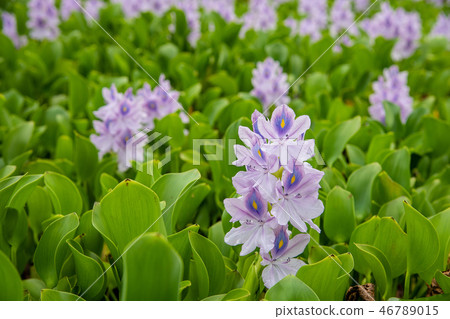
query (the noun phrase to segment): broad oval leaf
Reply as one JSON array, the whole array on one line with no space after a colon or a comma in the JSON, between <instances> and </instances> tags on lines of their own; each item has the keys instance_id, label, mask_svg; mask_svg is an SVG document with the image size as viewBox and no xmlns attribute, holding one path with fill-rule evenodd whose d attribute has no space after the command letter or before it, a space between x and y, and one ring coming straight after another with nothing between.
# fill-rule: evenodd
<instances>
[{"instance_id":1,"label":"broad oval leaf","mask_svg":"<svg viewBox=\"0 0 450 319\"><path fill-rule=\"evenodd\" d=\"M44 177L44 181L47 188L51 197L55 213L60 214L66 215L74 212L80 215L82 211L83 203L82 198L79 191L77 187L70 179L63 175L53 172L47 172Z\"/></svg>"},{"instance_id":2,"label":"broad oval leaf","mask_svg":"<svg viewBox=\"0 0 450 319\"><path fill-rule=\"evenodd\" d=\"M20 276L16 269L7 256L0 250L0 301L19 301L23 300L23 290Z\"/></svg>"},{"instance_id":3,"label":"broad oval leaf","mask_svg":"<svg viewBox=\"0 0 450 319\"><path fill-rule=\"evenodd\" d=\"M297 277L292 275L288 275L268 290L266 294L265 299L271 301L319 301L319 298L313 290L307 285Z\"/></svg>"}]
</instances>

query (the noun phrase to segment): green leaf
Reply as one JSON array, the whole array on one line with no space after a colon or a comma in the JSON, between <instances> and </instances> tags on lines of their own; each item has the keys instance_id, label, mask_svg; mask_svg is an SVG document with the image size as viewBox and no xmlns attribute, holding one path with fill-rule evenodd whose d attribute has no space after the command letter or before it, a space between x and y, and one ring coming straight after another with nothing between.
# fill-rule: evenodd
<instances>
[{"instance_id":1,"label":"green leaf","mask_svg":"<svg viewBox=\"0 0 450 319\"><path fill-rule=\"evenodd\" d=\"M121 300L178 300L179 293L178 292L180 283L182 279L183 265L181 258L175 250L164 237L159 234L151 233L153 234L145 234L127 247L127 252L124 256L124 272L122 282Z\"/></svg>"},{"instance_id":2,"label":"green leaf","mask_svg":"<svg viewBox=\"0 0 450 319\"><path fill-rule=\"evenodd\" d=\"M61 214L66 215L74 212L80 215L82 211L83 202L79 191L77 187L70 179L63 175L57 173L51 172L47 172L44 177L44 181L51 198L53 204L54 210L56 214Z\"/></svg>"},{"instance_id":3,"label":"green leaf","mask_svg":"<svg viewBox=\"0 0 450 319\"><path fill-rule=\"evenodd\" d=\"M348 180L347 185L347 190L351 192L354 196L355 202L355 215L357 220L360 221L364 220L370 213L371 204L372 196L372 189L376 176L381 172L381 166L377 163L372 163L358 169L351 174Z\"/></svg>"},{"instance_id":4,"label":"green leaf","mask_svg":"<svg viewBox=\"0 0 450 319\"><path fill-rule=\"evenodd\" d=\"M229 76L226 72L222 71L222 72L210 76L208 80L212 85L220 87L226 95L233 95L237 93L238 91L238 86L235 79Z\"/></svg>"},{"instance_id":5,"label":"green leaf","mask_svg":"<svg viewBox=\"0 0 450 319\"><path fill-rule=\"evenodd\" d=\"M402 186L409 191L410 187L410 177L411 179L410 170L410 162L411 156L407 148L402 148L402 149L395 151L391 153L386 157L382 163L383 168L395 182L399 183Z\"/></svg>"},{"instance_id":6,"label":"green leaf","mask_svg":"<svg viewBox=\"0 0 450 319\"><path fill-rule=\"evenodd\" d=\"M175 228L182 229L188 224L193 222L196 214L198 213L200 206L206 197L211 191L211 187L207 183L202 183L194 186L184 193L174 205L172 222Z\"/></svg>"},{"instance_id":7,"label":"green leaf","mask_svg":"<svg viewBox=\"0 0 450 319\"><path fill-rule=\"evenodd\" d=\"M342 152L344 150L345 146L352 136L360 129L361 123L361 119L358 115L357 117L335 125L329 130L324 139L323 152L325 160L329 166L332 166L333 164Z\"/></svg>"},{"instance_id":8,"label":"green leaf","mask_svg":"<svg viewBox=\"0 0 450 319\"><path fill-rule=\"evenodd\" d=\"M84 299L74 294L66 292L59 291L51 289L43 289L41 292L41 301L84 301Z\"/></svg>"},{"instance_id":9,"label":"green leaf","mask_svg":"<svg viewBox=\"0 0 450 319\"><path fill-rule=\"evenodd\" d=\"M16 126L8 133L4 139L2 147L2 151L3 157L6 163L10 164L14 158L15 158L26 151L32 137L34 129L34 122L25 122Z\"/></svg>"},{"instance_id":10,"label":"green leaf","mask_svg":"<svg viewBox=\"0 0 450 319\"><path fill-rule=\"evenodd\" d=\"M225 265L223 260L222 255L216 245L208 239L194 232L189 232L189 240L191 244L193 255L194 260L199 263L203 263L205 266L208 274L209 282L209 295L213 295L218 294L223 292L223 288L225 276Z\"/></svg>"},{"instance_id":11,"label":"green leaf","mask_svg":"<svg viewBox=\"0 0 450 319\"><path fill-rule=\"evenodd\" d=\"M97 261L90 257L85 255L83 249L80 244L71 239L66 241L73 254L77 278L77 284L81 290L80 292L80 296L87 300L99 300L102 298L106 288L106 277L103 275L104 271L100 264Z\"/></svg>"},{"instance_id":12,"label":"green leaf","mask_svg":"<svg viewBox=\"0 0 450 319\"><path fill-rule=\"evenodd\" d=\"M447 276L442 273L442 272L439 271L437 272L435 277L437 282L445 294L450 294L450 277Z\"/></svg>"},{"instance_id":13,"label":"green leaf","mask_svg":"<svg viewBox=\"0 0 450 319\"><path fill-rule=\"evenodd\" d=\"M159 198L152 190L145 186L132 180L127 179L121 183L104 197L99 204L95 205L93 211L93 226L101 233L108 245L114 258L118 258L128 244L137 237L147 232L159 232L165 234L164 224L161 216Z\"/></svg>"},{"instance_id":14,"label":"green leaf","mask_svg":"<svg viewBox=\"0 0 450 319\"><path fill-rule=\"evenodd\" d=\"M424 271L434 263L439 253L439 239L435 229L432 223L406 202L404 202L407 231L408 244L407 257L407 271L410 275Z\"/></svg>"},{"instance_id":15,"label":"green leaf","mask_svg":"<svg viewBox=\"0 0 450 319\"><path fill-rule=\"evenodd\" d=\"M78 217L74 212L65 216L55 221L48 226L44 232L37 246L34 257L34 262L37 272L42 280L45 282L47 287L55 287L59 278L59 273L63 263L67 256L69 249L66 240L73 237L79 224Z\"/></svg>"},{"instance_id":16,"label":"green leaf","mask_svg":"<svg viewBox=\"0 0 450 319\"><path fill-rule=\"evenodd\" d=\"M164 222L169 235L175 231L175 225L177 221L173 215L174 207L181 196L190 190L192 186L201 176L197 168L189 171L181 173L171 173L163 175L156 181L152 187L152 190L158 195L160 200L166 202L166 207L163 213Z\"/></svg>"},{"instance_id":17,"label":"green leaf","mask_svg":"<svg viewBox=\"0 0 450 319\"><path fill-rule=\"evenodd\" d=\"M366 263L368 268L370 269L374 276L377 284L377 288L380 293L386 298L390 288L392 279L390 266L386 258L382 252L377 248L373 246L369 245L361 244L355 244L362 254L363 259Z\"/></svg>"},{"instance_id":18,"label":"green leaf","mask_svg":"<svg viewBox=\"0 0 450 319\"><path fill-rule=\"evenodd\" d=\"M81 76L75 73L69 73L69 107L71 112L73 116L75 116L81 113L84 113L89 96L88 85L87 81Z\"/></svg>"},{"instance_id":19,"label":"green leaf","mask_svg":"<svg viewBox=\"0 0 450 319\"><path fill-rule=\"evenodd\" d=\"M15 172L16 168L16 166L12 165L6 165L6 166L0 169L0 180L4 179L10 176Z\"/></svg>"},{"instance_id":20,"label":"green leaf","mask_svg":"<svg viewBox=\"0 0 450 319\"><path fill-rule=\"evenodd\" d=\"M292 275L288 275L268 290L266 294L265 299L271 301L319 301L319 298L313 290L307 285L297 277Z\"/></svg>"},{"instance_id":21,"label":"green leaf","mask_svg":"<svg viewBox=\"0 0 450 319\"><path fill-rule=\"evenodd\" d=\"M247 297L250 296L250 292L247 290L242 288L238 288L228 292L221 300L224 301L232 301L243 300Z\"/></svg>"},{"instance_id":22,"label":"green leaf","mask_svg":"<svg viewBox=\"0 0 450 319\"><path fill-rule=\"evenodd\" d=\"M356 225L353 195L347 191L336 185L328 194L323 218L324 220L324 230L327 237L336 242L344 242L350 239L351 234Z\"/></svg>"},{"instance_id":23,"label":"green leaf","mask_svg":"<svg viewBox=\"0 0 450 319\"><path fill-rule=\"evenodd\" d=\"M190 262L192 254L191 246L189 240L189 232L199 232L199 225L192 225L180 231L168 236L168 239L171 245L174 247L181 257L184 263L184 278L187 278L189 275Z\"/></svg>"},{"instance_id":24,"label":"green leaf","mask_svg":"<svg viewBox=\"0 0 450 319\"><path fill-rule=\"evenodd\" d=\"M0 300L5 301L23 301L23 290L20 276L17 270L6 255L0 250Z\"/></svg>"},{"instance_id":25,"label":"green leaf","mask_svg":"<svg viewBox=\"0 0 450 319\"><path fill-rule=\"evenodd\" d=\"M29 197L27 202L28 212L28 217L30 226L35 234L35 239L41 233L42 229L42 222L43 222L51 217L53 211L52 204L48 191L44 188L37 186L34 190Z\"/></svg>"},{"instance_id":26,"label":"green leaf","mask_svg":"<svg viewBox=\"0 0 450 319\"><path fill-rule=\"evenodd\" d=\"M33 192L37 184L41 182L43 175L26 175L18 182L10 199L7 206L13 208L17 210L21 210L30 196Z\"/></svg>"},{"instance_id":27,"label":"green leaf","mask_svg":"<svg viewBox=\"0 0 450 319\"><path fill-rule=\"evenodd\" d=\"M369 220L357 226L353 232L350 239L349 244L349 252L353 255L355 263L355 270L362 274L366 274L370 272L370 269L364 261L363 257L360 252L360 249L357 248L355 244L366 244L373 245L378 228L380 220L379 216L374 216Z\"/></svg>"},{"instance_id":28,"label":"green leaf","mask_svg":"<svg viewBox=\"0 0 450 319\"><path fill-rule=\"evenodd\" d=\"M330 255L337 255L339 254L336 250L331 247L326 246L322 246L312 245L308 255L308 263L311 264L316 263L329 256Z\"/></svg>"},{"instance_id":29,"label":"green leaf","mask_svg":"<svg viewBox=\"0 0 450 319\"><path fill-rule=\"evenodd\" d=\"M95 146L91 142L90 140L82 136L75 132L75 143L74 162L77 173L81 180L88 180L92 178L95 174L97 168L98 162L98 152Z\"/></svg>"},{"instance_id":30,"label":"green leaf","mask_svg":"<svg viewBox=\"0 0 450 319\"><path fill-rule=\"evenodd\" d=\"M373 137L373 138L370 143L366 156L366 163L377 162L375 161L380 161L383 159L379 157L385 152L383 151L389 150L392 146L395 140L395 135L391 132L390 132L386 134L379 134Z\"/></svg>"},{"instance_id":31,"label":"green leaf","mask_svg":"<svg viewBox=\"0 0 450 319\"><path fill-rule=\"evenodd\" d=\"M373 190L373 197L376 202L381 205L402 196L406 197L411 200L411 197L407 190L397 183L393 181L390 177L386 172L382 171L378 176L375 182Z\"/></svg>"}]
</instances>

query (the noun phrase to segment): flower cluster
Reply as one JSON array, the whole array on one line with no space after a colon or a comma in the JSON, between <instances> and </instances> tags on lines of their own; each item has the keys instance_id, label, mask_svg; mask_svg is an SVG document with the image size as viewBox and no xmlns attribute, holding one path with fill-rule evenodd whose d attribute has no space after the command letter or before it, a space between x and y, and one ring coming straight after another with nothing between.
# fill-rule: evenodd
<instances>
[{"instance_id":1,"label":"flower cluster","mask_svg":"<svg viewBox=\"0 0 450 319\"><path fill-rule=\"evenodd\" d=\"M245 146L235 145L236 160L233 164L237 166L243 166L247 169L238 173L231 179L239 197L225 199L224 204L227 211L231 216L231 222L239 222L240 226L232 229L225 235L225 242L230 245L242 244L241 255L245 255L253 251L258 247L263 260L262 265L267 266L262 274L265 285L269 288L288 274L295 274L304 263L295 257L302 253L309 240L307 223L315 230L321 231L311 220L323 214L323 204L318 198L319 183L324 173L315 169L306 161L314 155L314 140L304 140L305 132L310 128L310 120L308 116L295 117L295 112L286 105L282 105L275 108L270 121L257 111L252 114L253 131L245 127L239 127L239 135ZM301 233L290 239L289 223Z\"/></svg>"},{"instance_id":2,"label":"flower cluster","mask_svg":"<svg viewBox=\"0 0 450 319\"><path fill-rule=\"evenodd\" d=\"M195 47L197 42L201 35L200 15L199 10L200 6L198 0L184 0L182 1L177 1L175 4L176 7L184 12L186 19L190 32L188 36L188 40L191 46Z\"/></svg>"},{"instance_id":3,"label":"flower cluster","mask_svg":"<svg viewBox=\"0 0 450 319\"><path fill-rule=\"evenodd\" d=\"M313 42L318 41L322 36L322 31L326 28L328 19L327 14L327 1L325 0L310 1L306 0L300 0L298 6L298 12L304 17L300 22L292 18L287 18L284 22L285 25L291 29L291 34L294 35L309 36Z\"/></svg>"},{"instance_id":4,"label":"flower cluster","mask_svg":"<svg viewBox=\"0 0 450 319\"><path fill-rule=\"evenodd\" d=\"M258 31L264 31L271 30L275 29L277 21L277 15L274 7L270 4L268 0L251 0L249 6L247 13L243 17L244 24L241 29L240 34L241 37L245 36L246 32L251 29Z\"/></svg>"},{"instance_id":5,"label":"flower cluster","mask_svg":"<svg viewBox=\"0 0 450 319\"><path fill-rule=\"evenodd\" d=\"M369 6L370 0L353 0L355 9L360 12L366 10Z\"/></svg>"},{"instance_id":6,"label":"flower cluster","mask_svg":"<svg viewBox=\"0 0 450 319\"><path fill-rule=\"evenodd\" d=\"M444 14L440 14L437 21L434 26L431 32L431 36L436 37L444 37L448 40L450 41L450 17L449 17Z\"/></svg>"},{"instance_id":7,"label":"flower cluster","mask_svg":"<svg viewBox=\"0 0 450 319\"><path fill-rule=\"evenodd\" d=\"M408 72L399 72L399 67L395 65L383 71L383 76L379 77L378 81L373 83L373 88L374 92L369 98L372 105L370 106L369 111L370 115L375 119L383 123L385 122L385 111L383 106L383 102L386 101L390 102L399 106L401 119L404 124L412 111L412 105L413 101L409 93L409 89L407 82Z\"/></svg>"},{"instance_id":8,"label":"flower cluster","mask_svg":"<svg viewBox=\"0 0 450 319\"><path fill-rule=\"evenodd\" d=\"M1 16L3 25L2 31L6 36L10 38L16 48L19 48L27 44L27 38L24 36L20 36L18 33L17 27L17 23L16 19L14 15L6 12L3 12Z\"/></svg>"},{"instance_id":9,"label":"flower cluster","mask_svg":"<svg viewBox=\"0 0 450 319\"><path fill-rule=\"evenodd\" d=\"M374 15L371 19L366 20L361 24L371 39L374 39L380 36L389 39L397 39L396 43L392 51L392 58L397 61L411 56L416 50L418 43L417 43L421 36L421 23L420 16L416 13L407 12L401 8L393 10L388 3L383 3L381 6L381 11Z\"/></svg>"},{"instance_id":10,"label":"flower cluster","mask_svg":"<svg viewBox=\"0 0 450 319\"><path fill-rule=\"evenodd\" d=\"M235 7L235 1L233 0L217 0L213 1L207 0L203 0L202 3L203 8L207 12L217 12L225 21L229 22L234 21L236 20Z\"/></svg>"},{"instance_id":11,"label":"flower cluster","mask_svg":"<svg viewBox=\"0 0 450 319\"><path fill-rule=\"evenodd\" d=\"M358 31L357 27L353 24L355 20L355 16L352 10L351 2L347 0L336 0L333 5L331 9L330 16L331 23L330 30L330 35L334 37L338 37L342 32L347 31L340 39L339 43L340 42L346 45L351 45L352 42L349 35L357 35ZM341 47L336 45L333 48L334 51L340 51Z\"/></svg>"},{"instance_id":12,"label":"flower cluster","mask_svg":"<svg viewBox=\"0 0 450 319\"><path fill-rule=\"evenodd\" d=\"M279 63L271 58L267 58L264 62L258 62L256 67L253 71L252 83L253 87L251 94L259 99L264 107L264 111L267 111L270 106L274 103L277 105L289 103L291 99L287 95L289 88L289 84L287 81L287 77Z\"/></svg>"},{"instance_id":13,"label":"flower cluster","mask_svg":"<svg viewBox=\"0 0 450 319\"><path fill-rule=\"evenodd\" d=\"M119 93L114 85L109 88L104 88L102 92L106 105L98 109L94 114L99 120L95 120L93 123L96 134L91 135L90 139L99 151L99 157L102 158L106 153L113 152L118 155L118 167L120 171L125 171L127 167L126 150L126 144L135 134L144 129L154 129L154 120L162 118L181 109L181 105L177 101L179 93L171 89L170 82L165 79L164 75L160 75L159 85L152 90L149 84L145 84L143 88L138 91L135 97L130 87L125 93ZM137 153L134 160L139 161L143 161L143 149L136 149ZM185 114L179 114L184 123L188 120Z\"/></svg>"},{"instance_id":14,"label":"flower cluster","mask_svg":"<svg viewBox=\"0 0 450 319\"><path fill-rule=\"evenodd\" d=\"M84 12L87 21L89 21L91 17L98 20L100 9L104 7L105 3L100 0L85 0L84 2L80 0L75 1L73 0L62 0L60 7L61 16L64 21L69 19L69 18L73 12Z\"/></svg>"},{"instance_id":15,"label":"flower cluster","mask_svg":"<svg viewBox=\"0 0 450 319\"><path fill-rule=\"evenodd\" d=\"M31 30L30 37L34 39L41 40L47 39L52 40L58 37L60 32L58 27L59 23L58 11L57 10L54 3L54 0L31 0L28 4L28 13L29 19L27 22L27 27Z\"/></svg>"}]
</instances>

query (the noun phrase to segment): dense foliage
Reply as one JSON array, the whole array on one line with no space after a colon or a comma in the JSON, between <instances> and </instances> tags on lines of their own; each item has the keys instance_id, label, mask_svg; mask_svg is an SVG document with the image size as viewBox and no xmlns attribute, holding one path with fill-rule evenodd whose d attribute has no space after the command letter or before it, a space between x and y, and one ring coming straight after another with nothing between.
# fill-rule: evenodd
<instances>
[{"instance_id":1,"label":"dense foliage","mask_svg":"<svg viewBox=\"0 0 450 319\"><path fill-rule=\"evenodd\" d=\"M438 19L444 19L450 7L430 1L390 1L392 8L382 8L381 0L364 14L364 20L384 12L421 25L415 48L398 48L401 41L408 42L410 33L404 30L392 37L378 33L374 20L362 24L331 48L345 26L330 23L330 27L312 14L305 19L315 19L318 29L307 35L290 30L303 20L297 1L273 1L270 8L250 7L255 1L236 1L235 11L229 17L203 9L169 7L163 12L130 12L116 2L103 4L95 22L78 9L60 21L49 39L31 35L36 29L26 1L0 2L4 10L16 15L18 38L0 34L0 300L344 300L353 297L349 286L366 285L367 293L354 298L449 300L450 204L450 42L447 36L432 36ZM312 221L323 231L319 232L311 224L302 231L289 224L293 236L307 232L311 239L298 258L302 265L296 273L265 287L260 249L241 256L241 246L228 246L223 239L233 226L223 200L239 197L231 179L245 169L234 166L234 142L244 145L239 139L239 127L254 129L252 113L275 109L269 107L293 84L280 102L288 104L297 117L308 116L312 125L302 138L315 141L315 156L307 161L322 177L318 194L324 212ZM128 97L152 97L166 78L180 107L152 118L147 143L162 141L149 158L145 156L127 168L122 147L99 149L102 143L91 136L100 134L95 123L103 120L98 110L111 102L104 97L114 86L121 98ZM270 63L277 88L271 93L263 74L254 69ZM239 20L249 9L255 16L273 17L273 22ZM368 6L359 9L355 3L348 7L357 19ZM328 1L330 16L340 10ZM400 5L408 12L387 13ZM196 35L191 20L197 16ZM270 172L281 179L282 171ZM208 139L208 145L196 143ZM211 154L221 154L221 161Z\"/></svg>"}]
</instances>

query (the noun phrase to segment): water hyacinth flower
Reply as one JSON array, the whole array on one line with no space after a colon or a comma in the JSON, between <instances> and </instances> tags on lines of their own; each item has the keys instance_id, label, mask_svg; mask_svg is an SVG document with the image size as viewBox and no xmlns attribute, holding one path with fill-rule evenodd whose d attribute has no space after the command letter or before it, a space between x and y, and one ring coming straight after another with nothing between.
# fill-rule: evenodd
<instances>
[{"instance_id":1,"label":"water hyacinth flower","mask_svg":"<svg viewBox=\"0 0 450 319\"><path fill-rule=\"evenodd\" d=\"M355 9L360 12L365 10L369 7L370 1L371 0L353 0Z\"/></svg>"},{"instance_id":2,"label":"water hyacinth flower","mask_svg":"<svg viewBox=\"0 0 450 319\"><path fill-rule=\"evenodd\" d=\"M99 120L93 122L97 135L94 134L90 136L92 143L96 146L99 151L99 157L102 158L106 153L113 152L118 155L118 165L120 171L125 171L128 163L126 163L126 147L127 141L133 137L141 128L142 114L139 103L133 95L130 87L124 94L118 92L114 85L110 89L104 88L102 93L105 101L107 104L93 113ZM143 150L138 151L136 157L137 161L143 161Z\"/></svg>"},{"instance_id":3,"label":"water hyacinth flower","mask_svg":"<svg viewBox=\"0 0 450 319\"><path fill-rule=\"evenodd\" d=\"M161 16L170 9L171 4L172 6L172 1L165 0L143 0L144 4L143 5L144 10L152 13L158 16Z\"/></svg>"},{"instance_id":4,"label":"water hyacinth flower","mask_svg":"<svg viewBox=\"0 0 450 319\"><path fill-rule=\"evenodd\" d=\"M263 260L260 265L266 266L262 272L262 276L265 286L269 289L286 276L291 275L295 275L298 271L305 263L299 259L294 258L302 253L310 241L310 236L307 234L299 234L289 240L289 231L287 230L287 226L279 226L275 231L275 241L273 249L269 253L263 252L261 254Z\"/></svg>"},{"instance_id":5,"label":"water hyacinth flower","mask_svg":"<svg viewBox=\"0 0 450 319\"><path fill-rule=\"evenodd\" d=\"M58 27L59 23L58 11L57 10L54 3L54 0L31 0L28 4L28 15L29 19L27 22L27 27L31 30L30 37L37 40L43 40L45 39L52 40L58 37L60 32Z\"/></svg>"},{"instance_id":6,"label":"water hyacinth flower","mask_svg":"<svg viewBox=\"0 0 450 319\"><path fill-rule=\"evenodd\" d=\"M298 29L298 34L305 36L309 35L312 41L317 41L321 38L321 34L323 30L327 27L328 16L327 15L327 0L316 0L314 1L304 0L299 1L298 10L300 14L306 16L300 22Z\"/></svg>"},{"instance_id":7,"label":"water hyacinth flower","mask_svg":"<svg viewBox=\"0 0 450 319\"><path fill-rule=\"evenodd\" d=\"M331 9L330 18L331 23L330 30L330 35L334 37L338 37L341 33L345 32L345 34L340 38L339 42L348 46L352 44L352 42L349 35L357 35L358 31L357 27L353 24L355 20L355 15L352 10L351 2L347 0L336 0L333 5ZM336 52L340 52L342 48L338 45L334 45L333 50Z\"/></svg>"},{"instance_id":8,"label":"water hyacinth flower","mask_svg":"<svg viewBox=\"0 0 450 319\"><path fill-rule=\"evenodd\" d=\"M163 118L167 115L182 109L182 107L178 101L179 96L179 92L172 89L169 81L164 78L166 77L162 74L159 79L159 84L153 90L148 83L145 83L143 88L137 92L141 109L145 116L143 119L143 123L147 129L154 129L154 120ZM180 117L182 118L183 122L187 122L187 117L185 113L180 113Z\"/></svg>"},{"instance_id":9,"label":"water hyacinth flower","mask_svg":"<svg viewBox=\"0 0 450 319\"><path fill-rule=\"evenodd\" d=\"M224 239L227 244L234 245L243 244L241 252L241 256L247 255L258 247L263 251L267 252L271 250L274 245L275 235L273 230L277 225L276 219L268 214L268 204L254 188L246 197L225 199L224 204L227 211L232 217L231 222L239 221L241 226L237 228L232 228L226 235Z\"/></svg>"},{"instance_id":10,"label":"water hyacinth flower","mask_svg":"<svg viewBox=\"0 0 450 319\"><path fill-rule=\"evenodd\" d=\"M86 20L90 21L91 17L92 18L97 20L99 17L99 13L101 9L105 6L105 3L103 1L99 0L87 0L85 3L85 9L87 13L85 14Z\"/></svg>"},{"instance_id":11,"label":"water hyacinth flower","mask_svg":"<svg viewBox=\"0 0 450 319\"><path fill-rule=\"evenodd\" d=\"M268 0L251 0L249 4L249 8L246 14L242 18L244 22L240 32L240 37L244 37L247 31L251 29L258 31L266 31L275 29L277 21L277 15L275 10L273 6L271 6Z\"/></svg>"},{"instance_id":12,"label":"water hyacinth flower","mask_svg":"<svg viewBox=\"0 0 450 319\"><path fill-rule=\"evenodd\" d=\"M265 112L274 102L277 105L289 103L290 99L287 94L289 87L287 80L287 75L283 71L278 61L276 61L269 57L262 62L258 62L256 67L252 72L253 75L252 80L253 89L250 93L261 101Z\"/></svg>"},{"instance_id":13,"label":"water hyacinth flower","mask_svg":"<svg viewBox=\"0 0 450 319\"><path fill-rule=\"evenodd\" d=\"M363 21L361 25L372 40L380 36L389 39L396 39L396 43L391 54L392 58L396 61L409 57L414 53L418 45L418 41L421 36L421 23L420 16L416 13L407 12L401 8L393 10L388 3L381 3L381 11L374 15L371 19Z\"/></svg>"},{"instance_id":14,"label":"water hyacinth flower","mask_svg":"<svg viewBox=\"0 0 450 319\"><path fill-rule=\"evenodd\" d=\"M445 14L441 13L438 17L437 21L434 26L430 34L433 37L444 37L448 40L450 41L450 17L446 16Z\"/></svg>"},{"instance_id":15,"label":"water hyacinth flower","mask_svg":"<svg viewBox=\"0 0 450 319\"><path fill-rule=\"evenodd\" d=\"M239 127L239 136L245 145L235 145L236 161L232 164L245 167L245 171L238 172L232 179L232 183L240 197L225 199L224 204L227 211L232 217L230 222L239 222L240 226L232 229L225 235L225 242L230 245L242 245L241 255L245 255L257 248L263 258L262 265L267 266L263 271L263 280L268 289L288 274L295 274L304 263L295 257L301 253L309 241L309 234L299 234L289 241L288 227L291 225L303 233L308 232L308 226L320 232L319 228L311 221L323 213L323 204L318 198L319 183L324 174L305 162L314 155L314 140L304 140L305 132L310 126L310 119L306 116L296 117L295 112L286 105L280 105L274 111L269 121L259 111L252 113L253 131L246 127Z\"/></svg>"},{"instance_id":16,"label":"water hyacinth flower","mask_svg":"<svg viewBox=\"0 0 450 319\"><path fill-rule=\"evenodd\" d=\"M236 18L235 9L235 1L233 0L217 0L213 1L207 0L203 0L202 2L202 6L206 12L217 12L224 20L228 22L234 21L238 18Z\"/></svg>"},{"instance_id":17,"label":"water hyacinth flower","mask_svg":"<svg viewBox=\"0 0 450 319\"><path fill-rule=\"evenodd\" d=\"M81 4L81 0L76 0L78 1L76 2L73 0L62 0L60 4L60 11L63 22L64 21L68 20L72 13L74 12L81 11L81 9L77 2L79 3Z\"/></svg>"},{"instance_id":18,"label":"water hyacinth flower","mask_svg":"<svg viewBox=\"0 0 450 319\"><path fill-rule=\"evenodd\" d=\"M144 9L145 7L145 2L141 0L111 0L112 3L119 4L121 5L123 12L126 18L131 19L138 17Z\"/></svg>"},{"instance_id":19,"label":"water hyacinth flower","mask_svg":"<svg viewBox=\"0 0 450 319\"><path fill-rule=\"evenodd\" d=\"M400 110L400 116L403 123L405 123L412 110L412 106L413 100L409 94L409 89L407 82L408 72L400 72L398 66L395 65L383 71L383 76L379 77L378 81L377 81L372 84L374 92L369 98L372 105L370 106L369 111L370 115L375 119L385 124L385 111L383 106L383 102L386 101L390 102L399 106Z\"/></svg>"},{"instance_id":20,"label":"water hyacinth flower","mask_svg":"<svg viewBox=\"0 0 450 319\"><path fill-rule=\"evenodd\" d=\"M17 27L17 23L15 15L6 12L2 12L2 13L1 17L3 26L2 29L3 34L10 38L14 45L17 49L27 44L27 39L25 36L21 36L18 34Z\"/></svg>"}]
</instances>

